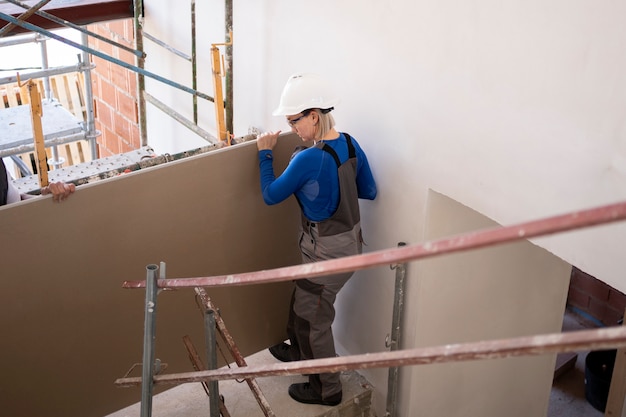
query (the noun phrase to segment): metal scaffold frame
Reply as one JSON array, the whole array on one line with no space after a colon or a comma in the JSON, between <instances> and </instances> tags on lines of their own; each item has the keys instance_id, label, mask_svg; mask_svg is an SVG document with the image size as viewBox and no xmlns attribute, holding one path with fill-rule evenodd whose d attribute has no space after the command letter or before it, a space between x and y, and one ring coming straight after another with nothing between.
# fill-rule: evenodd
<instances>
[{"instance_id":1,"label":"metal scaffold frame","mask_svg":"<svg viewBox=\"0 0 626 417\"><path fill-rule=\"evenodd\" d=\"M0 11L0 18L8 23L0 31L0 37L9 32L13 27L18 26L24 30L31 31L83 51L83 61L87 62L92 55L136 73L138 78L137 93L139 120L139 129L142 146L147 146L146 100L150 103L204 139L212 143L226 141L229 145L233 128L232 102L233 98L232 88L233 84L232 77L232 0L225 0L225 22L226 42L212 44L213 50L222 45L226 47L226 52L222 60L215 58L212 50L213 82L216 92L216 96L220 97L220 103L216 104L217 138L198 126L197 99L199 97L214 103L214 97L197 90L197 70L195 24L196 17L195 8L195 0L191 0L191 20L192 50L190 56L175 50L157 39L143 32L143 0L134 0L134 22L136 49L132 49L89 31L84 28L40 10L50 0L43 0L31 7L17 0L5 0L27 10L17 18ZM145 69L144 37L183 57L192 64L192 88L178 83ZM192 95L193 103L194 121L189 121L172 108L159 101L145 91L145 76ZM33 13L53 22L62 27L67 27L80 31L83 35L83 45L79 44L26 21ZM133 65L89 47L87 43L88 36L95 38L132 53L136 59L136 65ZM87 92L91 94L91 84L86 76ZM44 76L53 74L53 70L36 75ZM69 72L79 70L72 67L61 70ZM222 92L222 78L225 79L225 93ZM56 75L61 69L54 69ZM94 126L90 120L88 126ZM86 71L87 67L80 69ZM92 102L90 96L88 102ZM96 150L94 145L92 151Z\"/></svg>"},{"instance_id":2,"label":"metal scaffold frame","mask_svg":"<svg viewBox=\"0 0 626 417\"><path fill-rule=\"evenodd\" d=\"M329 373L352 370L386 367L390 369L388 395L395 395L396 376L392 369L403 366L490 359L614 348L626 348L626 330L624 326L494 340L410 349L398 349L399 335L393 331L401 325L395 316L401 315L404 272L403 267L397 274L393 327L390 351L258 366L246 366L235 369L229 368L154 376L148 381L144 378L121 378L114 382L117 386L126 387L144 384L176 384L274 376L285 376L301 374ZM418 244L408 245L401 243L395 248L314 263L246 273L208 277L161 279L154 279L150 286L154 292L157 287L162 289L239 286L263 284L311 278L387 265L397 266L402 263L538 237L626 220L626 202L622 202L508 226L482 230ZM130 289L147 287L147 281L125 281L121 287ZM388 405L388 415L394 415L396 409Z\"/></svg>"},{"instance_id":3,"label":"metal scaffold frame","mask_svg":"<svg viewBox=\"0 0 626 417\"><path fill-rule=\"evenodd\" d=\"M165 279L166 264L162 261L159 266L152 264L146 266L146 291L144 317L144 335L142 369L142 394L140 408L140 417L150 417L152 413L152 405L154 378L162 369L160 360L155 357L158 281ZM240 367L247 367L246 363L217 308L203 288L196 286L195 290L197 304L203 315L207 365L208 370L217 370L218 359L217 354L218 349L217 334L220 334L236 364ZM229 417L230 415L222 397L219 393L218 380L201 382L209 398L209 412L211 417ZM265 417L276 417L257 382L254 378L244 378L262 411ZM195 370L200 373L206 369L195 348L189 336L184 336L183 341L188 351L190 359Z\"/></svg>"},{"instance_id":4,"label":"metal scaffold frame","mask_svg":"<svg viewBox=\"0 0 626 417\"><path fill-rule=\"evenodd\" d=\"M40 53L42 65L42 70L27 73L29 80L43 78L43 98L48 101L55 100L50 84L50 77L60 75L79 72L84 74L85 102L85 108L86 118L81 121L84 130L84 134L77 135L76 138L85 138L89 143L91 151L91 158L96 160L96 139L101 133L95 129L91 82L91 70L95 67L88 63L88 56L84 55L82 57L76 65L50 68L48 64L47 36L35 33L28 36L22 36L16 39L6 38L0 39L0 47L12 46L30 43L38 43L40 47ZM63 162L58 156L57 145L51 145L52 153L51 164L57 168L61 166ZM19 73L13 76L0 77L0 85L20 83L20 78ZM21 161L13 155L11 155L12 160L19 165L23 172L28 172L27 168L22 166ZM6 0L13 3L16 0ZM86 38L83 38L83 42L86 42Z\"/></svg>"}]
</instances>

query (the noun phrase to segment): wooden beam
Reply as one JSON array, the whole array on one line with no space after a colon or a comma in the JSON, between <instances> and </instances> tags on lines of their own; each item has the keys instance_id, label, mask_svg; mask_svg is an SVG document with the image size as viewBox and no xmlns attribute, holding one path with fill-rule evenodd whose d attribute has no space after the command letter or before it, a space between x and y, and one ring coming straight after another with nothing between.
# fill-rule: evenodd
<instances>
[{"instance_id":1,"label":"wooden beam","mask_svg":"<svg viewBox=\"0 0 626 417\"><path fill-rule=\"evenodd\" d=\"M241 367L247 366L245 359L236 345L232 336L227 328L223 319L219 311L208 296L204 288L196 287L195 291L199 299L202 303L202 308L211 310L215 312L216 327L226 344L237 365ZM246 378L245 380L258 403L262 411L266 417L276 417L256 380L251 378Z\"/></svg>"},{"instance_id":2,"label":"wooden beam","mask_svg":"<svg viewBox=\"0 0 626 417\"><path fill-rule=\"evenodd\" d=\"M206 369L191 340L190 336L183 336L183 342L188 352L190 360L192 363L192 365L196 371L202 371ZM223 397L219 397L219 411L222 417L230 417L230 414L224 403ZM210 395L209 389L208 385L206 381L200 381L207 395Z\"/></svg>"},{"instance_id":3,"label":"wooden beam","mask_svg":"<svg viewBox=\"0 0 626 417\"><path fill-rule=\"evenodd\" d=\"M126 18L134 18L133 0L77 0L72 2L53 2L41 8L41 10L62 19L78 25L84 25L98 22L115 20ZM24 13L24 7L19 6L19 3L25 4L25 1L20 2L13 0L7 0L0 3L0 12L10 15L17 18ZM43 29L56 29L62 26L36 13L24 20ZM11 35L27 32L29 31L17 25L8 32Z\"/></svg>"},{"instance_id":4,"label":"wooden beam","mask_svg":"<svg viewBox=\"0 0 626 417\"><path fill-rule=\"evenodd\" d=\"M19 16L17 17L19 21L24 21L34 14L52 0L41 0L40 2L30 8ZM17 26L11 23L9 23L0 30L0 37L4 36Z\"/></svg>"}]
</instances>

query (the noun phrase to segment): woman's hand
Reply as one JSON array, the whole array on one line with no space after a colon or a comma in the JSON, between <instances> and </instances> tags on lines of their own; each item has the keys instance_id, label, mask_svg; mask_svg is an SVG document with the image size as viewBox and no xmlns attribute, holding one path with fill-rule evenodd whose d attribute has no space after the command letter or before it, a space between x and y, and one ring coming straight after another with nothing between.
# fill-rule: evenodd
<instances>
[{"instance_id":1,"label":"woman's hand","mask_svg":"<svg viewBox=\"0 0 626 417\"><path fill-rule=\"evenodd\" d=\"M258 150L272 150L277 142L277 138L281 132L280 130L275 132L264 132L257 136L257 146Z\"/></svg>"},{"instance_id":2,"label":"woman's hand","mask_svg":"<svg viewBox=\"0 0 626 417\"><path fill-rule=\"evenodd\" d=\"M68 196L74 192L76 188L74 184L72 183L67 184L63 182L56 182L50 184L42 189L41 194L43 195L52 194L53 198L53 201L58 202L65 200Z\"/></svg>"}]
</instances>

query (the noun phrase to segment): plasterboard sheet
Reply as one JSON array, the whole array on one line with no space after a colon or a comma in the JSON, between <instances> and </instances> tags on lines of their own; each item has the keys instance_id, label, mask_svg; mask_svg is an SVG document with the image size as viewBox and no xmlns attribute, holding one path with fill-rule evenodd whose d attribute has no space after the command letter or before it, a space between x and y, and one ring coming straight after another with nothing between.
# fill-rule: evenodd
<instances>
[{"instance_id":1,"label":"plasterboard sheet","mask_svg":"<svg viewBox=\"0 0 626 417\"><path fill-rule=\"evenodd\" d=\"M114 384L133 364L142 362L145 291L122 289L122 281L145 279L147 265L165 262L167 278L196 277L267 269L300 263L296 242L299 211L294 199L272 207L265 206L260 193L256 144L249 142L237 146L143 170L80 187L72 197L59 205L45 196L0 209L2 268L0 299L2 330L3 381L0 386L3 414L14 416L55 415L62 416L103 416L141 399L141 388L117 388ZM218 307L239 348L245 355L258 351L283 338L292 283L209 289L208 294ZM205 352L202 314L196 305L194 292L192 288L159 293L157 308L156 357L168 365L165 373L193 371L182 338L188 334L199 352ZM299 139L292 135L282 136L275 153L277 170L282 170ZM142 371L138 368L130 375L139 377Z\"/></svg>"}]
</instances>

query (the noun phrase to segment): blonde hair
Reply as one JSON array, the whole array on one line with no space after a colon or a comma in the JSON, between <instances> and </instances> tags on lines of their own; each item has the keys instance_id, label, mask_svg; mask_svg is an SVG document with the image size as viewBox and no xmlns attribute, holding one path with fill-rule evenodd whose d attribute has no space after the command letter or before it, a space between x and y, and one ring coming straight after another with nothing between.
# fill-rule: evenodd
<instances>
[{"instance_id":1,"label":"blonde hair","mask_svg":"<svg viewBox=\"0 0 626 417\"><path fill-rule=\"evenodd\" d=\"M335 120L330 111L333 110L312 109L312 111L316 112L318 116L318 120L317 129L315 136L315 140L321 140L330 130L334 128L335 124Z\"/></svg>"}]
</instances>

